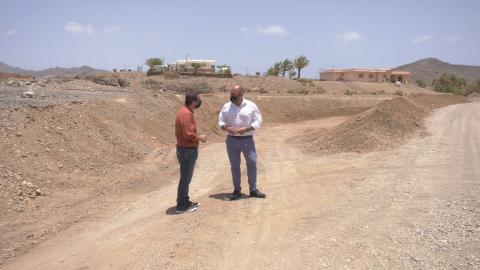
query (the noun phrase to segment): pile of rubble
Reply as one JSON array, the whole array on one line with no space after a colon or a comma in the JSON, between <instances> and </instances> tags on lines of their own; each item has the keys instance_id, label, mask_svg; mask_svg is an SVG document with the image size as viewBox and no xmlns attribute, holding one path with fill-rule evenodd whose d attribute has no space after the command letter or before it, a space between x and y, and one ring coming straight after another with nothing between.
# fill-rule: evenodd
<instances>
[{"instance_id":1,"label":"pile of rubble","mask_svg":"<svg viewBox=\"0 0 480 270\"><path fill-rule=\"evenodd\" d=\"M130 86L130 82L127 80L118 76L112 75L87 75L83 75L60 77L55 77L36 79L11 78L5 81L1 84L12 87L27 87L32 88L41 87L58 88L66 84L71 82L75 85L81 86L83 82L87 81L92 82L98 85L107 86L118 87L125 88Z\"/></svg>"},{"instance_id":2,"label":"pile of rubble","mask_svg":"<svg viewBox=\"0 0 480 270\"><path fill-rule=\"evenodd\" d=\"M37 80L17 79L9 79L3 83L4 85L16 87L34 87L38 86L43 87L47 86L48 82L48 80Z\"/></svg>"},{"instance_id":3,"label":"pile of rubble","mask_svg":"<svg viewBox=\"0 0 480 270\"><path fill-rule=\"evenodd\" d=\"M97 84L110 86L119 87L129 87L130 83L125 79L118 76L112 75L91 75L87 74L85 75L78 75L73 78L76 80L85 80L93 82Z\"/></svg>"}]
</instances>

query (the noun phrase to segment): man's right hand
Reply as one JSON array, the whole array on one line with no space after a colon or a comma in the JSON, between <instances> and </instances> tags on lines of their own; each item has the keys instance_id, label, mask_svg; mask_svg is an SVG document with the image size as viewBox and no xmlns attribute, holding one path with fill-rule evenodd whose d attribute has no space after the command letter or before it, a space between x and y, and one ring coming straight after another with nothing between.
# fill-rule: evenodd
<instances>
[{"instance_id":1,"label":"man's right hand","mask_svg":"<svg viewBox=\"0 0 480 270\"><path fill-rule=\"evenodd\" d=\"M238 129L233 127L225 127L225 129L229 134L234 135L238 135L239 133L238 134Z\"/></svg>"},{"instance_id":2,"label":"man's right hand","mask_svg":"<svg viewBox=\"0 0 480 270\"><path fill-rule=\"evenodd\" d=\"M198 135L198 138L200 142L205 143L207 140L207 136L205 135Z\"/></svg>"}]
</instances>

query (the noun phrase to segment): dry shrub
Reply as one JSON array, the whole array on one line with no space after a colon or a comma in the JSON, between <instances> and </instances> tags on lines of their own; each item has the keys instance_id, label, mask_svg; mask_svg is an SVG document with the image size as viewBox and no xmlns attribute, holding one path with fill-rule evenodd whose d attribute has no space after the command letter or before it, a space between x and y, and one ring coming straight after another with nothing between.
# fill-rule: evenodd
<instances>
[{"instance_id":1,"label":"dry shrub","mask_svg":"<svg viewBox=\"0 0 480 270\"><path fill-rule=\"evenodd\" d=\"M208 82L204 81L195 81L190 84L185 86L185 92L194 91L202 93L211 93L213 92L213 88L212 87Z\"/></svg>"},{"instance_id":2,"label":"dry shrub","mask_svg":"<svg viewBox=\"0 0 480 270\"><path fill-rule=\"evenodd\" d=\"M167 79L175 79L179 78L179 74L177 72L173 71L167 71L165 72L164 72L163 76Z\"/></svg>"}]
</instances>

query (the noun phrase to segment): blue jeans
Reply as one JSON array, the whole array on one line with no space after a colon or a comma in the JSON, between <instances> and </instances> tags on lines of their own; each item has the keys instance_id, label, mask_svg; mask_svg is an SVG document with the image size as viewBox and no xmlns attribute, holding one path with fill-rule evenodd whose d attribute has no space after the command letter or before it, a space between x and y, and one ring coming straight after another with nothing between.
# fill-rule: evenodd
<instances>
[{"instance_id":1,"label":"blue jeans","mask_svg":"<svg viewBox=\"0 0 480 270\"><path fill-rule=\"evenodd\" d=\"M177 147L177 158L179 162L180 166L180 178L178 186L177 197L177 208L187 207L189 198L188 194L189 192L189 185L191 181L193 174L196 161L198 157L198 149L194 148L187 148Z\"/></svg>"},{"instance_id":2,"label":"blue jeans","mask_svg":"<svg viewBox=\"0 0 480 270\"><path fill-rule=\"evenodd\" d=\"M256 165L257 157L255 145L253 138L253 136L241 137L237 137L227 136L226 144L228 156L230 161L233 184L236 191L241 191L241 172L240 168L241 158L241 154L242 152L246 161L249 187L250 191L256 190L257 176L257 170Z\"/></svg>"}]
</instances>

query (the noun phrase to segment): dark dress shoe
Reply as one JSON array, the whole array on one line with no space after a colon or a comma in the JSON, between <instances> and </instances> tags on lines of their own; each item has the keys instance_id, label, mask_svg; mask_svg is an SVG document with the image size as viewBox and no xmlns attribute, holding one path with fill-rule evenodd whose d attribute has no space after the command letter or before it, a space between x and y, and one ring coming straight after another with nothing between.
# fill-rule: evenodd
<instances>
[{"instance_id":1,"label":"dark dress shoe","mask_svg":"<svg viewBox=\"0 0 480 270\"><path fill-rule=\"evenodd\" d=\"M265 194L261 192L257 189L256 190L250 191L250 197L261 198L266 198L266 194Z\"/></svg>"},{"instance_id":2,"label":"dark dress shoe","mask_svg":"<svg viewBox=\"0 0 480 270\"><path fill-rule=\"evenodd\" d=\"M240 199L242 195L240 191L234 190L234 191L230 197L229 199L232 200L236 200Z\"/></svg>"}]
</instances>

